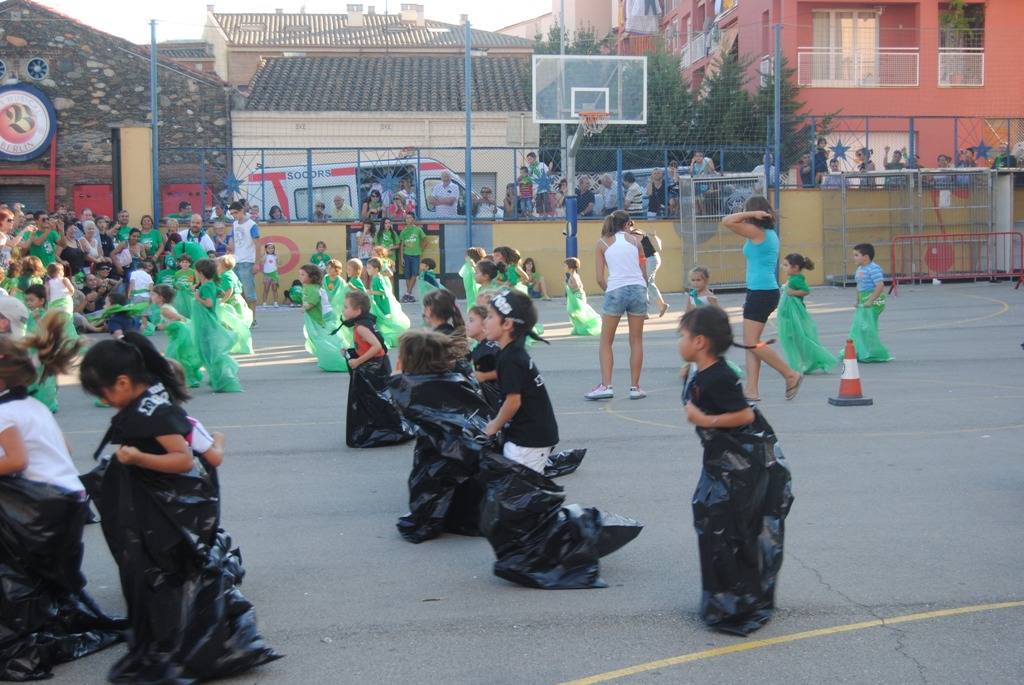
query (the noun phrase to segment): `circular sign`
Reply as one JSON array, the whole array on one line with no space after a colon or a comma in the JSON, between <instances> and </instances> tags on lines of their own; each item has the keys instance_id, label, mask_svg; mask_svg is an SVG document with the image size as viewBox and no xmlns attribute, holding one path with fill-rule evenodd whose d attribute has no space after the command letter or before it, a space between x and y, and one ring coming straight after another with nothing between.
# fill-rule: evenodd
<instances>
[{"instance_id":1,"label":"circular sign","mask_svg":"<svg viewBox=\"0 0 1024 685\"><path fill-rule=\"evenodd\" d=\"M30 86L20 84L0 88L0 159L19 161L29 160L42 155L53 141L56 131L56 114L51 102L42 92Z\"/></svg>"}]
</instances>

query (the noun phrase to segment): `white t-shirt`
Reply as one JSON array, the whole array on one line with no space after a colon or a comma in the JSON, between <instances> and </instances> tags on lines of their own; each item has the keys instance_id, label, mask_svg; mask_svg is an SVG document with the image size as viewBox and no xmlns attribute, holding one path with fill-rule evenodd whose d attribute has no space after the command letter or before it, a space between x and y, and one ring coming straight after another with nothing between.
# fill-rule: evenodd
<instances>
[{"instance_id":1,"label":"white t-shirt","mask_svg":"<svg viewBox=\"0 0 1024 685\"><path fill-rule=\"evenodd\" d=\"M0 404L0 432L13 427L17 428L28 455L28 466L19 475L29 481L51 484L71 492L80 492L84 489L69 453L61 430L47 407L33 397ZM0 446L0 456L5 454Z\"/></svg>"},{"instance_id":2,"label":"white t-shirt","mask_svg":"<svg viewBox=\"0 0 1024 685\"><path fill-rule=\"evenodd\" d=\"M190 242L199 244L203 251L208 253L212 251L215 252L216 248L214 242L205 231L201 232L198 238L190 233L190 229L183 230L179 234L182 239L182 242Z\"/></svg>"},{"instance_id":3,"label":"white t-shirt","mask_svg":"<svg viewBox=\"0 0 1024 685\"><path fill-rule=\"evenodd\" d=\"M278 269L278 258L276 254L264 253L262 264L262 271L265 273L276 273Z\"/></svg>"},{"instance_id":4,"label":"white t-shirt","mask_svg":"<svg viewBox=\"0 0 1024 685\"><path fill-rule=\"evenodd\" d=\"M256 260L256 241L260 236L257 224L252 219L248 219L243 223L233 222L233 228L234 254L236 259L236 263L248 263L255 264Z\"/></svg>"},{"instance_id":5,"label":"white t-shirt","mask_svg":"<svg viewBox=\"0 0 1024 685\"><path fill-rule=\"evenodd\" d=\"M457 208L459 193L459 188L455 183L451 182L446 186L441 183L437 183L431 191L431 199L435 206L435 214L439 217L453 217L457 215ZM454 198L455 202L447 205L443 204L437 204L436 201L442 198Z\"/></svg>"},{"instance_id":6,"label":"white t-shirt","mask_svg":"<svg viewBox=\"0 0 1024 685\"><path fill-rule=\"evenodd\" d=\"M141 297L147 300L149 299L149 291L154 282L151 276L145 271L139 269L132 272L131 276L130 293L133 297Z\"/></svg>"}]
</instances>

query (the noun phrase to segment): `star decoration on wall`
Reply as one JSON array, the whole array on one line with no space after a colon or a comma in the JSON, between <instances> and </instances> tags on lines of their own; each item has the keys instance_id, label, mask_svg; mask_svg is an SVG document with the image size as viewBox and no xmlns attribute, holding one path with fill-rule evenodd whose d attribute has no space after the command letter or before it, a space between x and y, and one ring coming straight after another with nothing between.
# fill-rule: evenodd
<instances>
[{"instance_id":1,"label":"star decoration on wall","mask_svg":"<svg viewBox=\"0 0 1024 685\"><path fill-rule=\"evenodd\" d=\"M845 160L847 159L846 154L851 148L843 144L842 141L837 141L834 145L830 147L833 153L835 158Z\"/></svg>"},{"instance_id":2,"label":"star decoration on wall","mask_svg":"<svg viewBox=\"0 0 1024 685\"><path fill-rule=\"evenodd\" d=\"M983 140L976 144L973 148L976 154L976 158L989 160L989 153L993 148L992 146L988 146Z\"/></svg>"},{"instance_id":3,"label":"star decoration on wall","mask_svg":"<svg viewBox=\"0 0 1024 685\"><path fill-rule=\"evenodd\" d=\"M232 171L228 175L221 180L224 187L224 193L231 198L241 194L241 192L243 181L236 176Z\"/></svg>"}]
</instances>

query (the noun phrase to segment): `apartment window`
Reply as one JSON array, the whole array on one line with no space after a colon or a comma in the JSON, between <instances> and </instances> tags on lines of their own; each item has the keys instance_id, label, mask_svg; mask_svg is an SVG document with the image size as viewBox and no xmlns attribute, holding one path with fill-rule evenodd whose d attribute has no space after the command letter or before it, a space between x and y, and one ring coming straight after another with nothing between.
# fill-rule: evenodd
<instances>
[{"instance_id":1,"label":"apartment window","mask_svg":"<svg viewBox=\"0 0 1024 685\"><path fill-rule=\"evenodd\" d=\"M813 74L814 81L853 82L863 79L863 75L877 72L878 47L879 41L878 19L876 11L834 10L830 11L815 11L812 16L812 31L815 54Z\"/></svg>"}]
</instances>

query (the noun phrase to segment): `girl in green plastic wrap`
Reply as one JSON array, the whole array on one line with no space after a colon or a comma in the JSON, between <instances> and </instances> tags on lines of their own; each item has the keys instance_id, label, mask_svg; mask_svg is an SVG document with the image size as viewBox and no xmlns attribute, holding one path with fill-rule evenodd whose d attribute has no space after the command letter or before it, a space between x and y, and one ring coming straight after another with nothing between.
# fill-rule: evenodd
<instances>
[{"instance_id":1,"label":"girl in green plastic wrap","mask_svg":"<svg viewBox=\"0 0 1024 685\"><path fill-rule=\"evenodd\" d=\"M782 263L782 270L789 277L788 282L781 287L781 296L777 314L777 323L780 343L791 367L802 373L808 373L820 369L826 371L838 364L838 359L819 343L816 324L806 309L804 298L811 292L802 271L815 269L813 261L797 253L787 254Z\"/></svg>"},{"instance_id":2,"label":"girl in green plastic wrap","mask_svg":"<svg viewBox=\"0 0 1024 685\"><path fill-rule=\"evenodd\" d=\"M578 274L581 263L578 258L572 257L564 260L565 271L568 277L566 287L567 309L572 325L572 335L591 336L599 336L601 331L601 316L588 305L581 279Z\"/></svg>"},{"instance_id":3,"label":"girl in green plastic wrap","mask_svg":"<svg viewBox=\"0 0 1024 685\"><path fill-rule=\"evenodd\" d=\"M383 264L379 258L372 257L367 260L365 270L371 282L367 292L371 299L371 313L375 316L378 329L384 337L386 345L390 348L396 348L398 337L410 327L411 323L408 317L403 311L399 302L395 299L388 282L382 274Z\"/></svg>"},{"instance_id":4,"label":"girl in green plastic wrap","mask_svg":"<svg viewBox=\"0 0 1024 685\"><path fill-rule=\"evenodd\" d=\"M301 266L298 275L303 288L302 304L304 324L305 350L317 358L318 369L329 372L343 372L349 370L342 347L342 338L332 333L339 325L338 317L333 309L326 291L322 286L323 275L318 266L310 263Z\"/></svg>"},{"instance_id":5,"label":"girl in green plastic wrap","mask_svg":"<svg viewBox=\"0 0 1024 685\"><path fill-rule=\"evenodd\" d=\"M177 293L174 288L165 284L154 285L151 300L155 313L152 321L154 330L161 330L165 332L168 344L164 354L169 359L176 360L183 369L185 382L191 388L199 387L203 379L202 361L196 343L194 329L191 322L180 314L173 305ZM149 335L148 331L143 333Z\"/></svg>"},{"instance_id":6,"label":"girl in green plastic wrap","mask_svg":"<svg viewBox=\"0 0 1024 685\"><path fill-rule=\"evenodd\" d=\"M75 288L71 281L64 274L64 268L62 264L55 262L47 266L47 273L48 277L46 281L47 295L47 311L61 311L65 325L64 335L67 340L75 340L79 337L74 326L73 318L74 308L73 299Z\"/></svg>"},{"instance_id":7,"label":"girl in green plastic wrap","mask_svg":"<svg viewBox=\"0 0 1024 685\"><path fill-rule=\"evenodd\" d=\"M495 282L500 288L516 288L525 294L529 294L526 282L530 279L520 265L521 254L517 249L507 246L499 246L494 248L493 260L496 264L499 274Z\"/></svg>"},{"instance_id":8,"label":"girl in green plastic wrap","mask_svg":"<svg viewBox=\"0 0 1024 685\"><path fill-rule=\"evenodd\" d=\"M485 251L480 247L470 247L466 252L466 260L464 264L460 269L459 274L462 279L466 295L466 301L471 306L475 303L479 287L476 278L476 266L486 255Z\"/></svg>"},{"instance_id":9,"label":"girl in green plastic wrap","mask_svg":"<svg viewBox=\"0 0 1024 685\"><path fill-rule=\"evenodd\" d=\"M177 294L174 303L175 308L186 319L191 318L193 307L193 291L196 281L196 274L192 266L192 257L186 252L182 252L177 258L178 269L174 276L174 286Z\"/></svg>"},{"instance_id":10,"label":"girl in green plastic wrap","mask_svg":"<svg viewBox=\"0 0 1024 685\"><path fill-rule=\"evenodd\" d=\"M340 260L332 259L326 264L323 282L323 287L327 293L333 309L339 312L343 309L343 302L345 293L347 290L345 278L341 275L345 268L344 264Z\"/></svg>"},{"instance_id":11,"label":"girl in green plastic wrap","mask_svg":"<svg viewBox=\"0 0 1024 685\"><path fill-rule=\"evenodd\" d=\"M474 272L474 276L477 287L477 294L475 298L475 303L485 305L489 304L491 298L502 289L495 281L499 273L498 268L495 262L487 257L477 262Z\"/></svg>"},{"instance_id":12,"label":"girl in green plastic wrap","mask_svg":"<svg viewBox=\"0 0 1024 685\"><path fill-rule=\"evenodd\" d=\"M886 347L881 343L878 332L878 318L885 308L884 277L882 268L873 261L875 253L874 246L865 242L853 247L853 260L857 267L855 274L857 285L857 300L853 324L849 335L854 341L858 362L890 362L891 357Z\"/></svg>"},{"instance_id":13,"label":"girl in green plastic wrap","mask_svg":"<svg viewBox=\"0 0 1024 685\"><path fill-rule=\"evenodd\" d=\"M197 347L204 366L209 376L209 382L215 392L244 392L237 376L239 365L229 354L236 341L236 336L222 325L216 314L219 304L216 261L207 258L198 260L195 265L195 273L199 286L194 290L193 315L192 319Z\"/></svg>"},{"instance_id":14,"label":"girl in green plastic wrap","mask_svg":"<svg viewBox=\"0 0 1024 685\"><path fill-rule=\"evenodd\" d=\"M242 297L242 287L233 270L235 263L235 257L229 254L216 259L217 273L217 283L219 303L217 311L217 315L222 324L231 330L236 335L236 342L229 352L233 354L253 354L251 327L253 320L252 313Z\"/></svg>"}]
</instances>

